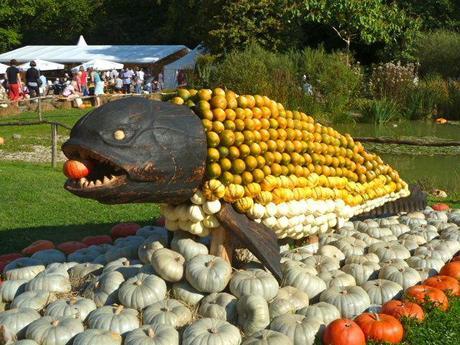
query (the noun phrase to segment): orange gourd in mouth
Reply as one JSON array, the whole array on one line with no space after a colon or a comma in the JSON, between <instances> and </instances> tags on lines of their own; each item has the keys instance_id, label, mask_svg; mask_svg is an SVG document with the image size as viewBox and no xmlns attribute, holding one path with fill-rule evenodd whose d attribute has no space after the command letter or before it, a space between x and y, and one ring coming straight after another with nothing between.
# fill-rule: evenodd
<instances>
[{"instance_id":1,"label":"orange gourd in mouth","mask_svg":"<svg viewBox=\"0 0 460 345\"><path fill-rule=\"evenodd\" d=\"M74 179L79 179L83 177L85 177L89 175L91 171L91 162L87 161L67 160L64 165L63 170L64 174L69 178Z\"/></svg>"}]
</instances>

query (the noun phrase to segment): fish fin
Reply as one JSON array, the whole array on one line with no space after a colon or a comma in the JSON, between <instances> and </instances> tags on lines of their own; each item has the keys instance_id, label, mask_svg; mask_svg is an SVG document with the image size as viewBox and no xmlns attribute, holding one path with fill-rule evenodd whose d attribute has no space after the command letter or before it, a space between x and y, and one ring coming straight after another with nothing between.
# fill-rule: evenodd
<instances>
[{"instance_id":1,"label":"fish fin","mask_svg":"<svg viewBox=\"0 0 460 345\"><path fill-rule=\"evenodd\" d=\"M221 211L216 216L223 227L230 232L265 265L278 281L282 280L281 262L280 250L277 237L275 233L264 225L250 220L246 215L236 212L231 205L223 202Z\"/></svg>"},{"instance_id":2,"label":"fish fin","mask_svg":"<svg viewBox=\"0 0 460 345\"><path fill-rule=\"evenodd\" d=\"M402 212L409 212L420 211L425 209L427 205L427 196L418 185L409 185L410 195L406 197L398 199L394 201L389 202L368 212L361 214L351 218L351 221L360 220L368 218L372 218L385 217L396 215Z\"/></svg>"}]
</instances>

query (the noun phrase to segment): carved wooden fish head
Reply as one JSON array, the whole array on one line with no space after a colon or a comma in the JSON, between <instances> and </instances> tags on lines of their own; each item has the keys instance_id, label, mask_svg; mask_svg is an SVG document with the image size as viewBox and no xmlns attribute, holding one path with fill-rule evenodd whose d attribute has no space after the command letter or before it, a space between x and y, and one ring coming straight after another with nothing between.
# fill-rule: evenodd
<instances>
[{"instance_id":1,"label":"carved wooden fish head","mask_svg":"<svg viewBox=\"0 0 460 345\"><path fill-rule=\"evenodd\" d=\"M92 166L90 175L77 181L70 179L65 183L65 188L77 196L94 199L104 203L114 204L134 202L160 202L176 204L189 199L200 185L203 179L206 159L206 138L200 119L187 107L164 102L153 101L138 97L130 97L108 103L90 112L81 118L71 130L70 137L62 146L63 152L69 159L88 160Z\"/></svg>"}]
</instances>

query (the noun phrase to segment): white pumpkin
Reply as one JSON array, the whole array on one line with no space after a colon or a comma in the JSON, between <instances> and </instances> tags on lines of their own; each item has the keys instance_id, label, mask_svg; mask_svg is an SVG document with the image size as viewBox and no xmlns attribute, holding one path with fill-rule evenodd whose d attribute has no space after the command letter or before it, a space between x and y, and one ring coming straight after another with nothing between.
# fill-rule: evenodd
<instances>
[{"instance_id":1,"label":"white pumpkin","mask_svg":"<svg viewBox=\"0 0 460 345\"><path fill-rule=\"evenodd\" d=\"M270 325L270 329L284 334L292 340L294 345L314 345L315 338L320 329L321 325L316 319L307 317L303 315L297 314L286 314L278 317L273 320Z\"/></svg>"},{"instance_id":2,"label":"white pumpkin","mask_svg":"<svg viewBox=\"0 0 460 345\"><path fill-rule=\"evenodd\" d=\"M372 304L381 305L392 299L396 299L400 297L403 291L403 287L399 284L389 280L383 279L377 279L375 280L371 280L361 285L361 286L367 293Z\"/></svg>"},{"instance_id":3,"label":"white pumpkin","mask_svg":"<svg viewBox=\"0 0 460 345\"><path fill-rule=\"evenodd\" d=\"M334 246L330 245L324 245L319 247L318 254L336 259L339 262L345 259L345 255L344 254L341 250Z\"/></svg>"},{"instance_id":4,"label":"white pumpkin","mask_svg":"<svg viewBox=\"0 0 460 345\"><path fill-rule=\"evenodd\" d=\"M396 267L391 265L387 265L380 270L379 275L379 279L384 279L392 281L400 285L405 291L409 287L413 286L421 282L421 278L418 271L410 267Z\"/></svg>"},{"instance_id":5,"label":"white pumpkin","mask_svg":"<svg viewBox=\"0 0 460 345\"><path fill-rule=\"evenodd\" d=\"M380 242L369 246L368 251L375 254L379 257L380 261L383 261L391 259L406 259L410 257L410 252L402 245L396 242Z\"/></svg>"},{"instance_id":6,"label":"white pumpkin","mask_svg":"<svg viewBox=\"0 0 460 345\"><path fill-rule=\"evenodd\" d=\"M342 251L346 257L352 255L363 255L365 250L366 244L364 241L357 239L353 237L347 237L340 239L330 244L336 247Z\"/></svg>"},{"instance_id":7,"label":"white pumpkin","mask_svg":"<svg viewBox=\"0 0 460 345\"><path fill-rule=\"evenodd\" d=\"M283 286L292 286L297 288L306 293L309 297L309 299L313 299L323 291L326 289L326 285L324 281L310 273L309 269L301 267L290 267L284 271L283 282Z\"/></svg>"},{"instance_id":8,"label":"white pumpkin","mask_svg":"<svg viewBox=\"0 0 460 345\"><path fill-rule=\"evenodd\" d=\"M333 305L339 310L342 317L349 318L353 318L360 314L367 309L371 305L370 300L368 295L364 289L358 286L348 286L346 287L331 287L326 290L322 293L320 297L320 301L328 303Z\"/></svg>"},{"instance_id":9,"label":"white pumpkin","mask_svg":"<svg viewBox=\"0 0 460 345\"><path fill-rule=\"evenodd\" d=\"M240 271L234 273L230 281L229 287L232 294L238 297L245 295L255 295L262 296L265 300L270 301L277 295L279 288L279 284L272 274L260 269L252 269L254 270Z\"/></svg>"},{"instance_id":10,"label":"white pumpkin","mask_svg":"<svg viewBox=\"0 0 460 345\"><path fill-rule=\"evenodd\" d=\"M338 270L325 271L319 272L318 277L322 279L326 284L328 288L334 286L339 286L337 287L346 286L355 286L356 284L355 278L353 276L342 271L337 269Z\"/></svg>"},{"instance_id":11,"label":"white pumpkin","mask_svg":"<svg viewBox=\"0 0 460 345\"><path fill-rule=\"evenodd\" d=\"M221 258L210 255L197 255L187 262L186 269L186 279L196 290L203 292L220 292L225 289L231 277L232 269L229 263Z\"/></svg>"},{"instance_id":12,"label":"white pumpkin","mask_svg":"<svg viewBox=\"0 0 460 345\"><path fill-rule=\"evenodd\" d=\"M364 283L369 280L376 278L380 267L378 264L369 261L361 264L347 264L342 267L341 270L351 275L355 278L357 286Z\"/></svg>"},{"instance_id":13,"label":"white pumpkin","mask_svg":"<svg viewBox=\"0 0 460 345\"><path fill-rule=\"evenodd\" d=\"M261 296L256 296L244 295L239 299L237 303L238 323L244 332L249 335L266 328L270 322L270 318L268 305L265 299Z\"/></svg>"},{"instance_id":14,"label":"white pumpkin","mask_svg":"<svg viewBox=\"0 0 460 345\"><path fill-rule=\"evenodd\" d=\"M325 302L319 302L312 305L301 309L296 313L303 315L307 317L311 317L315 318L320 321L321 324L327 325L333 321L341 317L340 311L333 305Z\"/></svg>"},{"instance_id":15,"label":"white pumpkin","mask_svg":"<svg viewBox=\"0 0 460 345\"><path fill-rule=\"evenodd\" d=\"M315 267L316 271L320 272L323 271L328 271L338 269L340 268L340 264L339 261L334 258L328 256L320 255L313 255L301 261L308 266L312 266Z\"/></svg>"},{"instance_id":16,"label":"white pumpkin","mask_svg":"<svg viewBox=\"0 0 460 345\"><path fill-rule=\"evenodd\" d=\"M194 322L186 328L182 336L182 345L210 345L214 344L231 345L239 345L241 342L241 336L238 328L223 320L207 318L203 318Z\"/></svg>"}]
</instances>

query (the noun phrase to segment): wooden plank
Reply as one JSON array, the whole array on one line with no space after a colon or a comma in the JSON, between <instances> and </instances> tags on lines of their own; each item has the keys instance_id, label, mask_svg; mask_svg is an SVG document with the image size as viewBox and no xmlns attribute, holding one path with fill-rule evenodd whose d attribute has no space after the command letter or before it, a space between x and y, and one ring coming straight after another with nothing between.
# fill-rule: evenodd
<instances>
[{"instance_id":1,"label":"wooden plank","mask_svg":"<svg viewBox=\"0 0 460 345\"><path fill-rule=\"evenodd\" d=\"M221 211L216 216L223 227L230 232L230 236L234 236L262 262L272 273L278 281L282 281L281 260L278 240L275 233L264 225L251 220L246 216L235 211L231 205L227 203L223 203Z\"/></svg>"},{"instance_id":2,"label":"wooden plank","mask_svg":"<svg viewBox=\"0 0 460 345\"><path fill-rule=\"evenodd\" d=\"M234 247L230 235L229 231L228 231L222 227L216 228L218 229L213 229L212 234L210 250L210 254L220 257L228 262L232 265L233 253Z\"/></svg>"}]
</instances>

